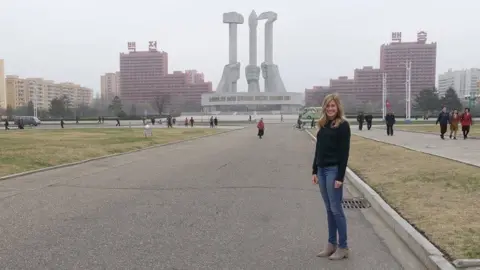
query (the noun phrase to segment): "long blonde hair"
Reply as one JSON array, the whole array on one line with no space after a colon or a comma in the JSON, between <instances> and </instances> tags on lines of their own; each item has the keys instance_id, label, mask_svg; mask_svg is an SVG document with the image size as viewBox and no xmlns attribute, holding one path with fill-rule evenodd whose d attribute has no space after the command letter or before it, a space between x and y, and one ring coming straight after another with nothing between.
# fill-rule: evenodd
<instances>
[{"instance_id":1,"label":"long blonde hair","mask_svg":"<svg viewBox=\"0 0 480 270\"><path fill-rule=\"evenodd\" d=\"M333 122L333 127L336 128L343 122L345 121L344 110L343 106L340 99L339 95L335 93L326 96L323 101L322 108L322 115L318 122L318 126L319 128L323 128L327 122L328 121L328 117L326 111L328 104L332 101L334 101L337 107L337 114Z\"/></svg>"}]
</instances>

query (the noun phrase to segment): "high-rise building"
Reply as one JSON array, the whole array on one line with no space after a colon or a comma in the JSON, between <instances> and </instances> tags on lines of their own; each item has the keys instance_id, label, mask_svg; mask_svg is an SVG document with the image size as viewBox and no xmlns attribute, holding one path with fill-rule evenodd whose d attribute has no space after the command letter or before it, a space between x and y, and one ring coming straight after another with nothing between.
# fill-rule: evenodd
<instances>
[{"instance_id":1,"label":"high-rise building","mask_svg":"<svg viewBox=\"0 0 480 270\"><path fill-rule=\"evenodd\" d=\"M120 53L120 95L123 101L135 103L145 103L150 104L154 102L157 97L168 96L169 108L173 110L180 109L184 106L189 107L201 108L201 94L211 92L212 88L211 82L204 82L204 75L194 70L189 70L185 72L176 71L171 74L168 73L168 53L157 51L156 42L150 42L149 51L136 51L135 43L131 42L129 44L130 53Z\"/></svg>"},{"instance_id":2,"label":"high-rise building","mask_svg":"<svg viewBox=\"0 0 480 270\"><path fill-rule=\"evenodd\" d=\"M329 87L327 86L313 86L313 88L311 89L305 89L305 106L310 107L317 107L321 106L322 103L325 96L331 92Z\"/></svg>"},{"instance_id":3,"label":"high-rise building","mask_svg":"<svg viewBox=\"0 0 480 270\"><path fill-rule=\"evenodd\" d=\"M380 52L380 69L388 75L386 80L387 90L387 97L392 105L404 105L406 97L407 63L411 62L411 102L421 90L434 87L436 79L436 67L437 43L427 43L427 33L423 31L417 32L417 40L412 42L402 42L400 32L396 32L392 33L392 43L381 45ZM395 107L400 113L403 106L392 106L392 110Z\"/></svg>"},{"instance_id":4,"label":"high-rise building","mask_svg":"<svg viewBox=\"0 0 480 270\"><path fill-rule=\"evenodd\" d=\"M204 74L199 72L196 70L185 70L186 80L187 83L195 83L204 82Z\"/></svg>"},{"instance_id":5,"label":"high-rise building","mask_svg":"<svg viewBox=\"0 0 480 270\"><path fill-rule=\"evenodd\" d=\"M10 106L14 109L21 106L27 106L30 101L37 104L37 109L49 109L50 101L55 98L66 96L69 102L69 106L78 106L82 105L89 106L93 97L93 90L70 82L60 83L56 83L51 80L45 80L42 78L19 78L18 76L10 75L6 77L6 96L7 106Z\"/></svg>"},{"instance_id":6,"label":"high-rise building","mask_svg":"<svg viewBox=\"0 0 480 270\"><path fill-rule=\"evenodd\" d=\"M6 98L6 88L5 77L4 64L4 60L2 59L0 59L0 108L5 108L7 107Z\"/></svg>"},{"instance_id":7,"label":"high-rise building","mask_svg":"<svg viewBox=\"0 0 480 270\"><path fill-rule=\"evenodd\" d=\"M106 102L110 102L115 96L119 96L120 98L120 72L116 72L114 73L105 73L107 74L101 76L101 88L100 86L101 92L100 90L101 99Z\"/></svg>"},{"instance_id":8,"label":"high-rise building","mask_svg":"<svg viewBox=\"0 0 480 270\"><path fill-rule=\"evenodd\" d=\"M382 105L382 73L380 69L376 69L370 66L366 66L361 69L355 69L354 74L355 96L357 107L365 107L362 105L369 104L372 106L371 110L380 110Z\"/></svg>"},{"instance_id":9,"label":"high-rise building","mask_svg":"<svg viewBox=\"0 0 480 270\"><path fill-rule=\"evenodd\" d=\"M455 70L450 69L444 73L439 75L438 80L438 92L440 96L444 96L448 88L452 87L460 98L471 95L471 93L477 94L478 92L477 83L480 79L480 69L476 68L469 68L471 69Z\"/></svg>"}]
</instances>

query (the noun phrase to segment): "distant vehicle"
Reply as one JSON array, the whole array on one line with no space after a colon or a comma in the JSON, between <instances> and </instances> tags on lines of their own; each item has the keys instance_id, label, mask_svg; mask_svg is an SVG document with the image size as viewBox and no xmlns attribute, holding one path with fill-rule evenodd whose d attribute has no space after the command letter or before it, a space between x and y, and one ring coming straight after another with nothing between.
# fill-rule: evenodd
<instances>
[{"instance_id":1,"label":"distant vehicle","mask_svg":"<svg viewBox=\"0 0 480 270\"><path fill-rule=\"evenodd\" d=\"M303 110L299 115L301 119L318 119L321 117L322 111L322 107L307 107L303 109Z\"/></svg>"},{"instance_id":2,"label":"distant vehicle","mask_svg":"<svg viewBox=\"0 0 480 270\"><path fill-rule=\"evenodd\" d=\"M33 116L15 116L13 117L14 123L14 125L18 125L18 124L22 119L24 125L37 126L41 124L41 122L37 117Z\"/></svg>"}]
</instances>

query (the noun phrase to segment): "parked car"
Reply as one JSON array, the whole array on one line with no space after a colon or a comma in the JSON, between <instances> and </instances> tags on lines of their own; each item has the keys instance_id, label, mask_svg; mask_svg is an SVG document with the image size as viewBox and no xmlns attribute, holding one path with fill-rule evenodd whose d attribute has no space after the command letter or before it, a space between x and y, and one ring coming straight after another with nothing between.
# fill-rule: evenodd
<instances>
[{"instance_id":1,"label":"parked car","mask_svg":"<svg viewBox=\"0 0 480 270\"><path fill-rule=\"evenodd\" d=\"M14 123L14 125L18 125L19 121L22 120L24 125L37 126L41 124L41 122L37 117L33 116L15 116L13 117Z\"/></svg>"}]
</instances>

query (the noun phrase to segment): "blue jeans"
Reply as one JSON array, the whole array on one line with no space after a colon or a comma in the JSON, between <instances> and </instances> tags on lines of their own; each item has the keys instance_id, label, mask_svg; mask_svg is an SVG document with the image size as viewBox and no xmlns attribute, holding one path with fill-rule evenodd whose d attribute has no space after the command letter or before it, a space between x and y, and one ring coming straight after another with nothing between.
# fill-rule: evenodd
<instances>
[{"instance_id":1,"label":"blue jeans","mask_svg":"<svg viewBox=\"0 0 480 270\"><path fill-rule=\"evenodd\" d=\"M338 170L338 166L331 166L333 167L318 168L318 173L317 173L320 190L326 208L328 225L328 242L334 245L337 245L337 231L338 233L338 248L347 248L347 229L346 218L342 207L343 191L343 185L339 188L334 188L335 180Z\"/></svg>"}]
</instances>

